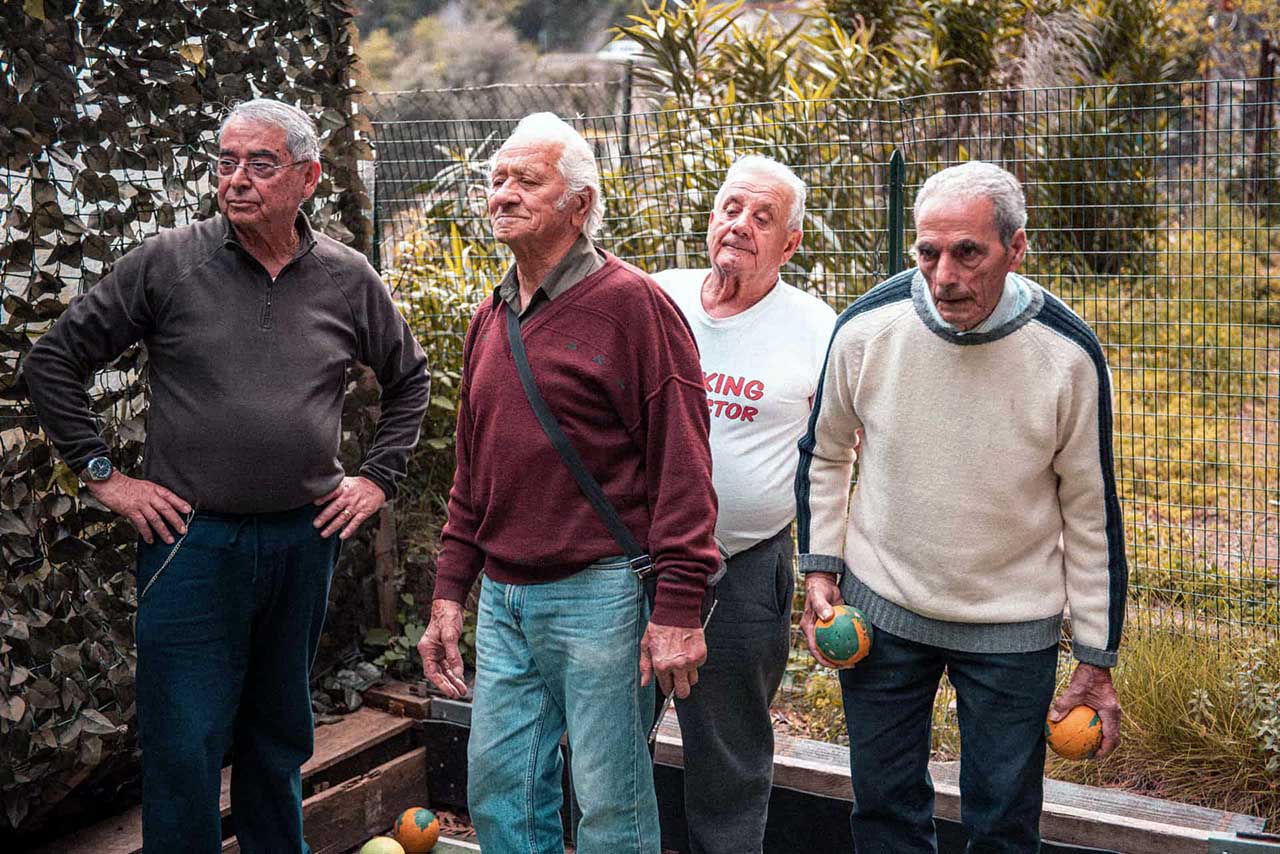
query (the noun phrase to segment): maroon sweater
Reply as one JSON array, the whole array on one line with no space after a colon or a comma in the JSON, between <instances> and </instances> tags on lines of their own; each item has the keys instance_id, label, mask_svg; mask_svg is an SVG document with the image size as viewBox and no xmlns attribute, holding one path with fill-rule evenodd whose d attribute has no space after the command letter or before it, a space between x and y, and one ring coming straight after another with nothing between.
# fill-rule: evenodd
<instances>
[{"instance_id":1,"label":"maroon sweater","mask_svg":"<svg viewBox=\"0 0 1280 854\"><path fill-rule=\"evenodd\" d=\"M647 546L661 576L652 621L667 626L696 627L706 579L719 562L713 536L717 506L711 479L708 411L696 344L679 310L645 273L607 253L605 265L535 313L522 324L522 337L538 387L568 437L636 539ZM540 427L523 391L507 339L503 303L494 295L477 309L466 338L457 430L457 462L435 585L436 597L462 602L481 570L498 582L517 584L548 582L568 577L600 558L622 554Z\"/></svg>"}]
</instances>

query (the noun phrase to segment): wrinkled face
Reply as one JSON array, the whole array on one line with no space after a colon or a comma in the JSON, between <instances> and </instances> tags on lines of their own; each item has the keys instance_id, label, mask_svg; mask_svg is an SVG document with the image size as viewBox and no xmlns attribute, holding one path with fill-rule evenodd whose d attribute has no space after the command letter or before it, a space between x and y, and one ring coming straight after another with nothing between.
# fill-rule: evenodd
<instances>
[{"instance_id":1,"label":"wrinkled face","mask_svg":"<svg viewBox=\"0 0 1280 854\"><path fill-rule=\"evenodd\" d=\"M796 251L801 238L800 230L788 230L787 223L792 199L790 189L767 176L748 174L735 177L721 188L708 224L707 243L711 263L722 275L776 279L779 269Z\"/></svg>"},{"instance_id":2,"label":"wrinkled face","mask_svg":"<svg viewBox=\"0 0 1280 854\"><path fill-rule=\"evenodd\" d=\"M989 316L1000 300L1007 273L1016 270L1025 254L1027 236L1021 228L1015 233L1008 248L1002 245L995 222L993 202L987 197L965 198L950 197L930 202L918 215L916 241L912 250L940 314L946 322L963 332L974 328Z\"/></svg>"},{"instance_id":3,"label":"wrinkled face","mask_svg":"<svg viewBox=\"0 0 1280 854\"><path fill-rule=\"evenodd\" d=\"M488 211L495 238L517 250L535 243L551 245L579 232L587 210L584 199L589 203L589 194L584 193L565 198L568 185L557 166L563 145L555 141L511 145L502 149L495 159L488 189Z\"/></svg>"},{"instance_id":4,"label":"wrinkled face","mask_svg":"<svg viewBox=\"0 0 1280 854\"><path fill-rule=\"evenodd\" d=\"M287 166L293 159L286 146L284 129L270 125L233 119L224 128L219 140L219 159L239 161L242 165L231 175L218 177L217 198L220 211L239 229L253 231L284 228L292 225L302 203L314 193L320 174L320 164L314 160ZM256 177L248 164L268 164L284 167L272 171L268 177Z\"/></svg>"}]
</instances>

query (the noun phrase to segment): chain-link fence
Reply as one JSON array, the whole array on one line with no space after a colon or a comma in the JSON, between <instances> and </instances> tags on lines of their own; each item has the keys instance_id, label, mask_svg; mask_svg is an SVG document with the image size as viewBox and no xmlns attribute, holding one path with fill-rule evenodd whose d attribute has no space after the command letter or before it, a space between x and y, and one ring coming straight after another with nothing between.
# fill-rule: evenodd
<instances>
[{"instance_id":1,"label":"chain-link fence","mask_svg":"<svg viewBox=\"0 0 1280 854\"><path fill-rule=\"evenodd\" d=\"M608 209L601 243L623 258L651 271L673 266L705 266L704 234L715 191L732 159L749 151L770 154L790 164L811 188L802 247L784 271L786 279L824 297L838 310L885 276L909 263L902 252L911 231L909 203L924 178L946 165L972 158L995 160L1021 177L1028 195L1031 251L1023 270L1063 298L1092 325L1104 344L1115 377L1117 463L1132 578L1132 620L1167 625L1197 637L1252 634L1280 638L1280 278L1280 169L1275 136L1276 94L1269 79L956 93L898 101L794 100L665 111L634 111L624 90L604 98L611 108L574 121L598 153ZM471 309L510 261L489 236L483 190L484 164L522 114L556 105L522 97L511 110L475 113L476 93L464 91L456 113L411 121L375 112L377 250L384 271L438 360L455 360ZM896 151L904 168L890 168Z\"/></svg>"}]
</instances>

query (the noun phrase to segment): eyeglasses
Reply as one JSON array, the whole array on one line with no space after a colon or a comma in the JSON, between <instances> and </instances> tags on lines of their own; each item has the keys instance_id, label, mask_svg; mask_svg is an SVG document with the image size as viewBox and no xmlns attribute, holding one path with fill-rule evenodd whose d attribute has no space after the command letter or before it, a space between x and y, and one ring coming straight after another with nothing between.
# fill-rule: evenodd
<instances>
[{"instance_id":1,"label":"eyeglasses","mask_svg":"<svg viewBox=\"0 0 1280 854\"><path fill-rule=\"evenodd\" d=\"M270 178L278 171L298 164L312 162L308 160L296 160L288 163L278 164L263 160L257 160L241 161L229 158L218 158L215 164L215 171L219 177L232 177L240 167L244 167L248 175L254 178L265 180Z\"/></svg>"}]
</instances>

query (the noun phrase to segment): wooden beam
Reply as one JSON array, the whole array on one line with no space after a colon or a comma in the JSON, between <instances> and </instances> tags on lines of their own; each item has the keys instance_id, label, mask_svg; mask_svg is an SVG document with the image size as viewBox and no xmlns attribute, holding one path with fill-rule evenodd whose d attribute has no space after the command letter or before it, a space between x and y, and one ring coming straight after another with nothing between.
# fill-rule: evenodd
<instances>
[{"instance_id":1,"label":"wooden beam","mask_svg":"<svg viewBox=\"0 0 1280 854\"><path fill-rule=\"evenodd\" d=\"M391 714L403 716L415 720L427 720L430 714L431 700L421 685L391 680L380 684L366 690L363 694L365 705Z\"/></svg>"},{"instance_id":2,"label":"wooden beam","mask_svg":"<svg viewBox=\"0 0 1280 854\"><path fill-rule=\"evenodd\" d=\"M1117 790L1046 780L1041 829L1044 838L1058 843L1099 848L1135 854L1205 854L1210 834L1217 832L1263 831L1264 819L1136 795ZM775 741L774 785L785 789L852 802L852 794L847 747L778 734ZM960 821L959 762L931 762L929 766L935 789L935 816L955 822ZM656 749L656 762L673 767L684 767L678 719L672 711L661 724Z\"/></svg>"},{"instance_id":3,"label":"wooden beam","mask_svg":"<svg viewBox=\"0 0 1280 854\"><path fill-rule=\"evenodd\" d=\"M379 518L373 544L376 594L379 614L379 626L394 633L397 628L396 618L397 592L395 580L396 569L399 565L394 505L393 500L384 503L379 512Z\"/></svg>"},{"instance_id":4,"label":"wooden beam","mask_svg":"<svg viewBox=\"0 0 1280 854\"><path fill-rule=\"evenodd\" d=\"M426 794L426 748L417 748L360 776L325 790L306 799L303 804L305 835L314 854L343 854L374 836L387 833L403 810L422 803ZM234 837L225 841L222 848L223 854L239 854L240 848Z\"/></svg>"},{"instance_id":5,"label":"wooden beam","mask_svg":"<svg viewBox=\"0 0 1280 854\"><path fill-rule=\"evenodd\" d=\"M402 733L414 726L413 721L373 709L363 707L337 723L316 728L314 753L301 772L304 781L339 763ZM62 854L68 851L83 851L98 854L140 854L142 847L141 806L136 806L127 812L103 821L39 849L32 854ZM220 806L224 819L230 812L230 767L222 771Z\"/></svg>"},{"instance_id":6,"label":"wooden beam","mask_svg":"<svg viewBox=\"0 0 1280 854\"><path fill-rule=\"evenodd\" d=\"M480 852L481 850L478 844L464 840L451 839L442 837L432 849L430 854L471 854Z\"/></svg>"}]
</instances>

